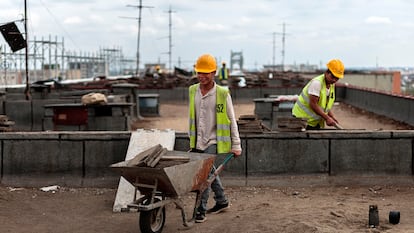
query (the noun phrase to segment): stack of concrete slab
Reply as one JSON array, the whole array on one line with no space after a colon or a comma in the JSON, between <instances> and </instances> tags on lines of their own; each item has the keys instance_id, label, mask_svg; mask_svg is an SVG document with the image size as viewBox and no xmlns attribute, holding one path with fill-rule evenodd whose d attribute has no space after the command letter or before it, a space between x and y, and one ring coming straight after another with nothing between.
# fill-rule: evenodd
<instances>
[{"instance_id":1,"label":"stack of concrete slab","mask_svg":"<svg viewBox=\"0 0 414 233\"><path fill-rule=\"evenodd\" d=\"M262 133L265 131L269 131L271 130L262 123L262 122L263 121L258 119L257 115L241 115L237 121L238 126L239 128L239 132L242 133Z\"/></svg>"},{"instance_id":2,"label":"stack of concrete slab","mask_svg":"<svg viewBox=\"0 0 414 233\"><path fill-rule=\"evenodd\" d=\"M305 129L307 125L307 120L303 118L289 117L278 117L277 120L278 127L278 131L305 131Z\"/></svg>"}]
</instances>

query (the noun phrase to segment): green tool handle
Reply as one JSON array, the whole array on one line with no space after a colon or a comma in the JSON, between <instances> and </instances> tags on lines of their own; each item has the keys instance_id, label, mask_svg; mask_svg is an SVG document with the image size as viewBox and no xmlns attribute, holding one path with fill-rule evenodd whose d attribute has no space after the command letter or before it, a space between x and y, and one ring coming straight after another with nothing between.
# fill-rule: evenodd
<instances>
[{"instance_id":1,"label":"green tool handle","mask_svg":"<svg viewBox=\"0 0 414 233\"><path fill-rule=\"evenodd\" d=\"M219 165L220 166L216 168L214 172L212 178L211 176L209 180L208 178L208 183L211 183L216 177L224 168L225 165L234 157L234 153L229 153L231 154L228 154L224 161Z\"/></svg>"}]
</instances>

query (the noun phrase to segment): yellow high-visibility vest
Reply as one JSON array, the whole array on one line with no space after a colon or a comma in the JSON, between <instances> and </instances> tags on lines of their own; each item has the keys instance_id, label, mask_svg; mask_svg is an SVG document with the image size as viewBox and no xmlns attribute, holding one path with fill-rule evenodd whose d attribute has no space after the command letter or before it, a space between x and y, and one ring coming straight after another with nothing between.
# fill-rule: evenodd
<instances>
[{"instance_id":1,"label":"yellow high-visibility vest","mask_svg":"<svg viewBox=\"0 0 414 233\"><path fill-rule=\"evenodd\" d=\"M293 115L298 118L307 118L307 125L314 127L318 125L318 124L322 127L324 127L325 123L324 119L319 115L314 112L310 106L310 101L308 91L309 86L311 82L309 82L303 89L296 102L292 110ZM324 74L316 77L311 80L319 80L321 84L321 89L319 97L318 105L323 109L325 113L328 113L332 107L335 101L335 85L330 83L330 93L329 98L327 97L326 84Z\"/></svg>"},{"instance_id":2,"label":"yellow high-visibility vest","mask_svg":"<svg viewBox=\"0 0 414 233\"><path fill-rule=\"evenodd\" d=\"M231 122L227 115L227 107L226 103L227 97L229 90L218 85L216 85L216 122L217 130L216 128L217 142L217 153L227 153L231 151L231 132L230 128ZM189 130L190 144L190 148L196 148L196 139L197 131L196 133L195 114L195 94L200 84L195 84L189 87L189 99L190 103L189 118Z\"/></svg>"},{"instance_id":3,"label":"yellow high-visibility vest","mask_svg":"<svg viewBox=\"0 0 414 233\"><path fill-rule=\"evenodd\" d=\"M228 78L228 69L226 68L220 68L219 71L219 80L227 80Z\"/></svg>"}]
</instances>

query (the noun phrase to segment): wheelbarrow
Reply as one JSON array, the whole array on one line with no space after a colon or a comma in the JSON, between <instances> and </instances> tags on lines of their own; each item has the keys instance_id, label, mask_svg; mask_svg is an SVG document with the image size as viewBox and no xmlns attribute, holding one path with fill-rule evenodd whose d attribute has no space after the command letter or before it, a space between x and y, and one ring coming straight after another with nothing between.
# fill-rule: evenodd
<instances>
[{"instance_id":1,"label":"wheelbarrow","mask_svg":"<svg viewBox=\"0 0 414 233\"><path fill-rule=\"evenodd\" d=\"M173 202L181 212L182 219L184 227L189 227L193 225L197 209L201 201L201 195L209 186L226 164L234 155L229 153L224 161L216 170L213 175L209 177L210 172L214 164L216 155L212 154L174 151L168 151L155 167L131 166L127 166L127 161L117 163L110 166L113 169L121 173L121 175L139 191L141 195L140 197L135 196L133 201L127 208L136 209L140 212L139 226L142 233L161 233L166 220L165 205ZM191 219L188 219L184 208L184 204L181 197L190 192L196 192L196 200Z\"/></svg>"}]
</instances>

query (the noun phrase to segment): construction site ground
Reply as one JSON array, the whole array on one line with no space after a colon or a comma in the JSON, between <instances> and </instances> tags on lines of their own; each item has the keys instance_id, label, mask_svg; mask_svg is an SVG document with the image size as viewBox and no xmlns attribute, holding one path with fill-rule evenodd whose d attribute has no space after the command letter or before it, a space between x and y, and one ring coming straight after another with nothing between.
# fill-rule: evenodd
<instances>
[{"instance_id":1,"label":"construction site ground","mask_svg":"<svg viewBox=\"0 0 414 233\"><path fill-rule=\"evenodd\" d=\"M296 178L292 177L292 186L285 182L283 186L262 186L224 187L232 207L226 212L207 216L207 221L189 228L183 227L180 211L172 204L166 205L166 221L163 231L167 233L184 232L190 233L201 232L205 233L228 232L328 232L414 232L414 185L411 177L392 185L379 179L374 185L363 186L351 185L326 185L316 186L306 183L306 177ZM109 232L124 233L139 232L139 213L133 212L113 213L112 209L116 194L116 189L98 188L83 188L61 187L56 191L43 192L37 187L12 187L0 186L0 232L26 233L31 232L71 232L86 233ZM350 107L343 104L335 105L334 110L342 126L348 129L386 130L391 129L412 129L409 126ZM187 117L188 109L185 104L160 104L160 117L147 117L137 122L134 127L146 128L173 129L186 132L187 128ZM377 205L379 212L379 226L372 228L368 227L369 205ZM255 104L235 104L236 115L253 114ZM190 193L182 197L187 213L191 213L195 200L195 193ZM388 216L391 210L400 211L400 224L394 225L389 223ZM301 179L300 185L295 185L294 179ZM209 208L215 203L210 196Z\"/></svg>"}]
</instances>

